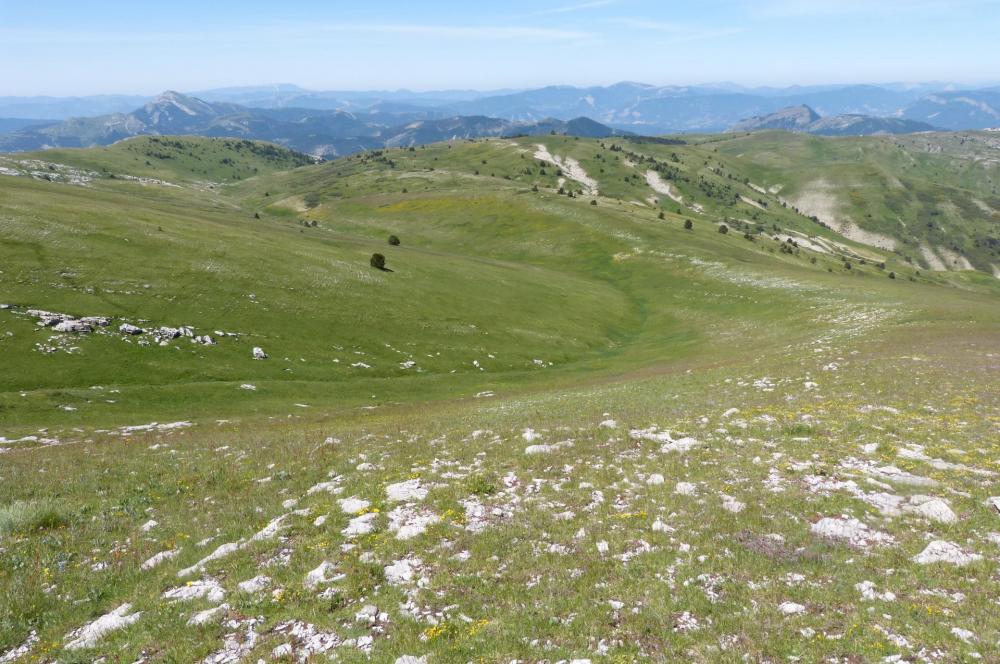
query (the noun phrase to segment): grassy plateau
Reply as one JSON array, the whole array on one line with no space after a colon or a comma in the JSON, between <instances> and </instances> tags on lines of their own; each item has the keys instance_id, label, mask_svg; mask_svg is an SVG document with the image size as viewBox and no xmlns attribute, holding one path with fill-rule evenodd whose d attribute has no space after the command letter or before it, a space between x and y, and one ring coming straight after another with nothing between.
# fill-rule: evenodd
<instances>
[{"instance_id":1,"label":"grassy plateau","mask_svg":"<svg viewBox=\"0 0 1000 664\"><path fill-rule=\"evenodd\" d=\"M544 137L467 141L371 152L324 163L267 144L221 139L146 136L103 148L0 156L0 664L12 662L638 662L923 662L1000 661L1000 278L1000 148L984 133L836 139L764 133L665 140ZM370 266L372 253L385 255L385 271Z\"/></svg>"}]
</instances>

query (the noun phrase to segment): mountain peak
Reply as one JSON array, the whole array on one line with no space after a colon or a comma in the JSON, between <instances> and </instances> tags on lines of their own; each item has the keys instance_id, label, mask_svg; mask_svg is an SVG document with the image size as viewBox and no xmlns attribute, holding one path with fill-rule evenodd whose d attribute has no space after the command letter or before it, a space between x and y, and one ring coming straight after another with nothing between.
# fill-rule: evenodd
<instances>
[{"instance_id":1,"label":"mountain peak","mask_svg":"<svg viewBox=\"0 0 1000 664\"><path fill-rule=\"evenodd\" d=\"M178 112L191 118L202 116L213 117L219 115L218 110L211 104L200 99L171 90L167 90L157 96L142 109L148 115L158 118L162 116L173 116Z\"/></svg>"},{"instance_id":2,"label":"mountain peak","mask_svg":"<svg viewBox=\"0 0 1000 664\"><path fill-rule=\"evenodd\" d=\"M772 129L794 131L804 131L813 123L821 118L809 105L800 105L787 107L773 113L749 118L737 123L731 131L754 131Z\"/></svg>"}]
</instances>

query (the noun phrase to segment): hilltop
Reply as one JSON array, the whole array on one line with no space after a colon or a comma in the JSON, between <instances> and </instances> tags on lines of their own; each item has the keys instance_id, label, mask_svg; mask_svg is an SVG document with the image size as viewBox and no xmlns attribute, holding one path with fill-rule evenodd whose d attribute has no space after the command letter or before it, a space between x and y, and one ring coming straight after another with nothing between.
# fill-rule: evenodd
<instances>
[{"instance_id":1,"label":"hilltop","mask_svg":"<svg viewBox=\"0 0 1000 664\"><path fill-rule=\"evenodd\" d=\"M1 156L0 415L0 661L324 661L350 662L555 661L932 660L986 659L1000 637L996 610L998 361L1000 279L996 279L996 135L982 133L846 138L765 132L674 137L499 136L368 150L323 163L277 145L226 138L143 136L99 147ZM921 243L939 257L951 246L976 269L928 270Z\"/></svg>"},{"instance_id":2,"label":"hilltop","mask_svg":"<svg viewBox=\"0 0 1000 664\"><path fill-rule=\"evenodd\" d=\"M729 131L736 132L748 132L768 130L783 130L829 136L862 136L888 134L904 134L935 131L935 127L926 123L898 118L882 118L859 114L844 114L822 117L807 105L784 108L763 116L757 116L740 121L731 127Z\"/></svg>"},{"instance_id":3,"label":"hilltop","mask_svg":"<svg viewBox=\"0 0 1000 664\"><path fill-rule=\"evenodd\" d=\"M832 140L814 137L763 132L718 143L719 152L729 157L739 157L747 177L759 187L775 191L780 200L846 235L871 246L893 250L913 265L930 270L979 270L988 274L1000 274L1000 230L997 225L1000 206L996 185L998 138L986 132L921 134Z\"/></svg>"}]
</instances>

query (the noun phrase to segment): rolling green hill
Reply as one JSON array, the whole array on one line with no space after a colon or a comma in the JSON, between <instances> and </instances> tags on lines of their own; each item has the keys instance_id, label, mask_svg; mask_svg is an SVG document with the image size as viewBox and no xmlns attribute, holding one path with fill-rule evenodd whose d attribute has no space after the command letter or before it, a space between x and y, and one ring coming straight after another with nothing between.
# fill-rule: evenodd
<instances>
[{"instance_id":1,"label":"rolling green hill","mask_svg":"<svg viewBox=\"0 0 1000 664\"><path fill-rule=\"evenodd\" d=\"M240 139L148 136L133 138L105 148L48 150L44 152L19 154L8 159L16 170L18 163L35 161L68 166L94 173L93 177L113 179L112 176L128 176L188 182L231 182L268 173L287 170L314 163L314 158L268 143Z\"/></svg>"},{"instance_id":2,"label":"rolling green hill","mask_svg":"<svg viewBox=\"0 0 1000 664\"><path fill-rule=\"evenodd\" d=\"M740 160L748 177L759 186L775 190L780 197L812 216L861 240L881 247L891 247L913 264L931 270L975 269L991 274L1000 274L1000 200L998 196L1000 139L991 134L969 132L829 140L779 133L769 133L738 137L718 144L719 153Z\"/></svg>"},{"instance_id":3,"label":"rolling green hill","mask_svg":"<svg viewBox=\"0 0 1000 664\"><path fill-rule=\"evenodd\" d=\"M973 244L996 230L980 206L959 203L962 191L989 207L993 172L985 139L924 136L853 139L759 134L675 139L535 137L465 141L369 152L321 164L271 145L224 139L148 137L99 148L0 157L0 593L0 661L322 661L330 653L345 662L559 661L875 660L938 651L944 661L988 655L1000 638L996 596L999 393L1000 281L988 273L992 250ZM935 196L936 222L980 271L930 271L911 247L945 245L934 229L906 235L927 210ZM864 230L898 239L897 250L843 236L805 204L821 179L827 207ZM371 267L373 253L385 255L386 271ZM897 208L907 226L885 220Z\"/></svg>"}]
</instances>

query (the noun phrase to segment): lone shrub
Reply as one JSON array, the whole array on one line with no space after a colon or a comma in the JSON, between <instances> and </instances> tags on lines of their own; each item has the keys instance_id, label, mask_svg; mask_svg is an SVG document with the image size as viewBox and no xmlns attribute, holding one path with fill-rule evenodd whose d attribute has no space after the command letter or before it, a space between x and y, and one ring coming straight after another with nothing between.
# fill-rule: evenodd
<instances>
[{"instance_id":1,"label":"lone shrub","mask_svg":"<svg viewBox=\"0 0 1000 664\"><path fill-rule=\"evenodd\" d=\"M684 229L688 230L692 230L693 228L693 223L691 219L686 219L684 223Z\"/></svg>"},{"instance_id":2,"label":"lone shrub","mask_svg":"<svg viewBox=\"0 0 1000 664\"><path fill-rule=\"evenodd\" d=\"M891 271L890 273L889 271L888 277L891 279L895 279L896 277L895 272Z\"/></svg>"},{"instance_id":3,"label":"lone shrub","mask_svg":"<svg viewBox=\"0 0 1000 664\"><path fill-rule=\"evenodd\" d=\"M370 265L375 268L381 270L385 270L385 265L386 263L384 254L379 253L374 253L371 257L370 261Z\"/></svg>"},{"instance_id":4,"label":"lone shrub","mask_svg":"<svg viewBox=\"0 0 1000 664\"><path fill-rule=\"evenodd\" d=\"M729 230L728 226L724 224L721 224L718 229L719 234L727 234Z\"/></svg>"},{"instance_id":5,"label":"lone shrub","mask_svg":"<svg viewBox=\"0 0 1000 664\"><path fill-rule=\"evenodd\" d=\"M388 238L388 244L392 246L399 246L400 242L399 238L395 235L390 235Z\"/></svg>"}]
</instances>

